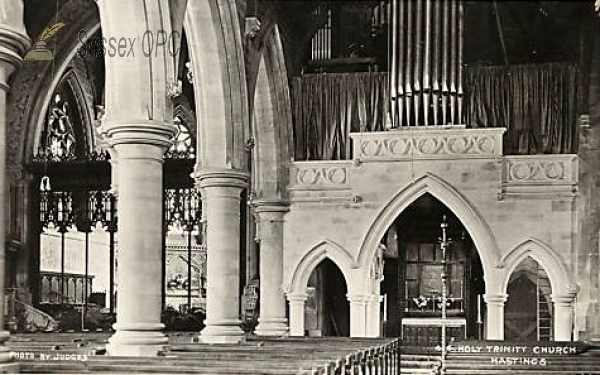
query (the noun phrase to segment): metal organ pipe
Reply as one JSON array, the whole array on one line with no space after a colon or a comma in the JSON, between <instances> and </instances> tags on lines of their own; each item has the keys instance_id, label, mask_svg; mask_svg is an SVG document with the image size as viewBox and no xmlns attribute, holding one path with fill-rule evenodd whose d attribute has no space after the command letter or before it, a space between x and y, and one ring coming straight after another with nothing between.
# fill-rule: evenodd
<instances>
[{"instance_id":1,"label":"metal organ pipe","mask_svg":"<svg viewBox=\"0 0 600 375\"><path fill-rule=\"evenodd\" d=\"M397 43L398 33L397 14L398 6L398 2L395 0L392 3L391 21L392 51L390 73L390 97L391 101L390 110L390 114L392 127L396 127L399 123L397 120L397 106L399 101L398 92L399 86L397 82L397 69L398 59L397 55L398 51L395 47Z\"/></svg>"},{"instance_id":2,"label":"metal organ pipe","mask_svg":"<svg viewBox=\"0 0 600 375\"><path fill-rule=\"evenodd\" d=\"M422 30L422 25L423 1L416 1L415 22L415 34L414 47L416 54L414 61L413 91L414 119L414 125L419 125L421 111L420 102L422 91L422 77L421 73L422 59L422 43L423 39Z\"/></svg>"},{"instance_id":3,"label":"metal organ pipe","mask_svg":"<svg viewBox=\"0 0 600 375\"><path fill-rule=\"evenodd\" d=\"M450 102L450 116L449 123L454 124L456 120L456 99L457 87L456 83L457 69L457 32L458 34L457 25L457 0L451 0L451 18L450 39L451 37L450 46L450 90L449 94Z\"/></svg>"},{"instance_id":4,"label":"metal organ pipe","mask_svg":"<svg viewBox=\"0 0 600 375\"><path fill-rule=\"evenodd\" d=\"M439 72L438 68L439 64L441 29L441 6L439 0L434 0L434 19L433 24L434 32L432 65L432 115L433 115L432 124L438 124L438 113L440 98L440 93Z\"/></svg>"},{"instance_id":5,"label":"metal organ pipe","mask_svg":"<svg viewBox=\"0 0 600 375\"><path fill-rule=\"evenodd\" d=\"M448 51L449 37L448 39L449 29L448 25L449 23L449 0L444 0L443 5L443 40L441 48L442 52L442 56L441 60L442 67L441 71L442 75L441 80L441 100L442 109L441 107L442 117L442 125L445 125L447 120L447 115L448 83L448 76L447 72L448 60Z\"/></svg>"},{"instance_id":6,"label":"metal organ pipe","mask_svg":"<svg viewBox=\"0 0 600 375\"><path fill-rule=\"evenodd\" d=\"M425 43L424 56L423 79L423 124L429 125L430 91L431 93L430 76L430 60L431 38L431 15L432 11L431 6L431 0L426 0L425 15Z\"/></svg>"},{"instance_id":7,"label":"metal organ pipe","mask_svg":"<svg viewBox=\"0 0 600 375\"><path fill-rule=\"evenodd\" d=\"M464 5L463 1L459 1L458 4L458 58L458 70L457 68L458 76L457 81L458 87L457 91L458 103L458 118L455 120L459 123L463 123L463 119L462 115L463 111L463 87L462 83L463 71L462 72L463 66L464 40Z\"/></svg>"},{"instance_id":8,"label":"metal organ pipe","mask_svg":"<svg viewBox=\"0 0 600 375\"><path fill-rule=\"evenodd\" d=\"M412 1L406 1L406 11L407 15L406 20L407 29L406 36L407 41L406 44L406 59L403 64L405 71L405 96L406 124L408 126L412 125L412 121L411 110L413 97L412 86L413 80L411 68L412 68L412 52L413 48L412 41L413 32L412 15ZM403 24L402 28L406 28Z\"/></svg>"}]
</instances>

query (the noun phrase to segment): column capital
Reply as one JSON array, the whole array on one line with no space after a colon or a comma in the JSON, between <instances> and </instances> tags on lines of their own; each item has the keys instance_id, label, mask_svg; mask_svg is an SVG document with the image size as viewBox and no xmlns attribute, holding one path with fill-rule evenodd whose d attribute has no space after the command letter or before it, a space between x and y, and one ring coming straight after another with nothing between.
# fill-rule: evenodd
<instances>
[{"instance_id":1,"label":"column capital","mask_svg":"<svg viewBox=\"0 0 600 375\"><path fill-rule=\"evenodd\" d=\"M202 169L194 172L192 176L196 181L196 187L200 188L200 189L212 187L234 187L242 189L246 187L249 176L247 172L243 171L223 168L224 169Z\"/></svg>"},{"instance_id":2,"label":"column capital","mask_svg":"<svg viewBox=\"0 0 600 375\"><path fill-rule=\"evenodd\" d=\"M254 212L257 213L269 212L276 213L278 212L285 213L289 211L289 202L285 200L277 198L271 198L273 199L265 198L262 198L251 201L251 205L254 209Z\"/></svg>"},{"instance_id":3,"label":"column capital","mask_svg":"<svg viewBox=\"0 0 600 375\"><path fill-rule=\"evenodd\" d=\"M286 296L287 300L291 303L303 303L307 300L308 296L306 293L287 293Z\"/></svg>"},{"instance_id":4,"label":"column capital","mask_svg":"<svg viewBox=\"0 0 600 375\"><path fill-rule=\"evenodd\" d=\"M354 303L367 303L370 299L370 295L354 294L347 294L346 296L349 302Z\"/></svg>"},{"instance_id":5,"label":"column capital","mask_svg":"<svg viewBox=\"0 0 600 375\"><path fill-rule=\"evenodd\" d=\"M0 23L0 68L5 69L1 72L0 79L0 87L8 92L8 78L14 71L22 66L23 62L23 55L28 51L31 46L31 40L25 33L10 25Z\"/></svg>"},{"instance_id":6,"label":"column capital","mask_svg":"<svg viewBox=\"0 0 600 375\"><path fill-rule=\"evenodd\" d=\"M491 304L502 305L506 302L508 298L508 294L484 294L483 296L486 303Z\"/></svg>"},{"instance_id":7,"label":"column capital","mask_svg":"<svg viewBox=\"0 0 600 375\"><path fill-rule=\"evenodd\" d=\"M575 299L575 295L573 294L551 294L551 301L555 303L562 306L567 307L571 306L573 302Z\"/></svg>"},{"instance_id":8,"label":"column capital","mask_svg":"<svg viewBox=\"0 0 600 375\"><path fill-rule=\"evenodd\" d=\"M103 136L110 147L113 147L125 144L146 145L151 145L158 146L165 149L172 145L172 137L176 134L177 130L175 126L171 124L149 120L134 120L130 121L121 121L117 122L109 121L105 122L99 128L99 133ZM124 157L120 153L119 157Z\"/></svg>"}]
</instances>

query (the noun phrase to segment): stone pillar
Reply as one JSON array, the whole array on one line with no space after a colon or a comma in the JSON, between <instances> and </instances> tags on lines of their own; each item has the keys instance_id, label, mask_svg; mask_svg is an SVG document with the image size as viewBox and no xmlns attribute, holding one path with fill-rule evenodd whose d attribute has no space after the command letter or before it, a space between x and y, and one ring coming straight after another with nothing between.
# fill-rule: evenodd
<instances>
[{"instance_id":1,"label":"stone pillar","mask_svg":"<svg viewBox=\"0 0 600 375\"><path fill-rule=\"evenodd\" d=\"M5 238L6 230L5 225L6 209L7 205L5 192L8 186L6 179L6 130L7 122L6 97L9 90L9 78L21 65L23 61L22 57L27 51L31 45L23 23L23 5L21 0L3 0L0 4L0 141L0 187L0 232L1 236L0 245L0 373L14 373L18 371L18 365L12 362L9 350L3 345L9 339L9 333L4 330L4 324L5 298L4 294L6 269L5 262Z\"/></svg>"},{"instance_id":2,"label":"stone pillar","mask_svg":"<svg viewBox=\"0 0 600 375\"><path fill-rule=\"evenodd\" d=\"M554 341L572 341L573 323L573 306L574 296L567 294L565 295L550 295L554 304L554 315L553 319L554 325Z\"/></svg>"},{"instance_id":3,"label":"stone pillar","mask_svg":"<svg viewBox=\"0 0 600 375\"><path fill-rule=\"evenodd\" d=\"M367 303L367 328L366 337L380 337L380 296L375 294L369 296Z\"/></svg>"},{"instance_id":4,"label":"stone pillar","mask_svg":"<svg viewBox=\"0 0 600 375\"><path fill-rule=\"evenodd\" d=\"M362 295L352 295L348 294L347 297L350 303L350 337L366 337L367 328L366 313L367 302L370 296Z\"/></svg>"},{"instance_id":5,"label":"stone pillar","mask_svg":"<svg viewBox=\"0 0 600 375\"><path fill-rule=\"evenodd\" d=\"M117 295L117 322L114 326L116 332L109 340L107 351L108 355L123 356L156 356L168 342L167 337L161 332L164 326L161 322L162 298L162 275L163 165L163 156L169 145L176 128L171 125L159 124L148 121L144 123L130 124L110 123L103 125L103 130L111 147L115 148L118 155L119 170L118 229L119 248L117 281L119 288Z\"/></svg>"},{"instance_id":6,"label":"stone pillar","mask_svg":"<svg viewBox=\"0 0 600 375\"><path fill-rule=\"evenodd\" d=\"M307 294L303 293L290 293L286 296L289 303L289 314L290 318L289 325L289 332L290 336L296 336L300 337L304 336L305 328L305 303L307 299Z\"/></svg>"},{"instance_id":7,"label":"stone pillar","mask_svg":"<svg viewBox=\"0 0 600 375\"><path fill-rule=\"evenodd\" d=\"M259 324L254 332L258 335L267 336L281 336L288 332L285 297L282 289L283 277L283 223L284 215L288 210L287 204L280 201L255 201L255 212L258 218L260 245L260 311Z\"/></svg>"},{"instance_id":8,"label":"stone pillar","mask_svg":"<svg viewBox=\"0 0 600 375\"><path fill-rule=\"evenodd\" d=\"M490 295L485 293L484 298L487 306L486 323L486 340L504 340L504 306L509 296L505 294Z\"/></svg>"},{"instance_id":9,"label":"stone pillar","mask_svg":"<svg viewBox=\"0 0 600 375\"><path fill-rule=\"evenodd\" d=\"M244 333L240 327L240 296L239 292L240 274L240 205L241 193L247 183L247 174L238 171L224 170L200 171L196 177L197 185L201 190L203 205L206 211L207 279L206 313L205 328L201 331L200 340L206 343L237 343L244 340Z\"/></svg>"}]
</instances>

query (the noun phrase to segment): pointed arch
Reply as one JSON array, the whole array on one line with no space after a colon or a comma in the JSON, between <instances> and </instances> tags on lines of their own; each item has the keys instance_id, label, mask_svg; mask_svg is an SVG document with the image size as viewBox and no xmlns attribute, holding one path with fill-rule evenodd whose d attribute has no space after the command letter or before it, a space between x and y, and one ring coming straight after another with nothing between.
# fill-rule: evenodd
<instances>
[{"instance_id":1,"label":"pointed arch","mask_svg":"<svg viewBox=\"0 0 600 375\"><path fill-rule=\"evenodd\" d=\"M352 258L349 252L333 241L326 239L316 245L304 255L295 267L288 282L288 289L287 293L305 293L309 278L314 269L326 258L331 260L339 268L343 275L348 289L348 293L352 294L351 269L356 269L357 265Z\"/></svg>"},{"instance_id":2,"label":"pointed arch","mask_svg":"<svg viewBox=\"0 0 600 375\"><path fill-rule=\"evenodd\" d=\"M462 223L472 239L479 253L482 263L486 285L496 285L494 270L500 258L500 253L493 233L477 209L462 195L448 183L434 174L427 173L399 191L383 207L376 216L372 224L366 233L359 250L358 257L358 265L367 270L374 257L381 240L388 229L396 219L407 207L424 194L429 193L449 208Z\"/></svg>"},{"instance_id":3,"label":"pointed arch","mask_svg":"<svg viewBox=\"0 0 600 375\"><path fill-rule=\"evenodd\" d=\"M254 163L253 167L254 179L254 188L257 198L284 198L287 192L288 168L290 157L290 147L292 120L289 87L282 46L278 28L276 24L272 24L268 29L268 34L264 37L259 50L257 59L253 59L249 63L255 62L258 66L248 70L256 76L249 77L249 86L252 90L250 103L251 109L251 126L253 137L256 141L254 149Z\"/></svg>"},{"instance_id":4,"label":"pointed arch","mask_svg":"<svg viewBox=\"0 0 600 375\"><path fill-rule=\"evenodd\" d=\"M535 238L530 238L520 243L509 252L500 260L499 264L505 271L505 276L502 283L502 290L506 293L511 275L512 275L522 261L529 257L536 261L546 271L552 287L552 293L556 295L570 294L569 290L574 285L570 273L561 258L550 246Z\"/></svg>"},{"instance_id":5,"label":"pointed arch","mask_svg":"<svg viewBox=\"0 0 600 375\"><path fill-rule=\"evenodd\" d=\"M235 0L188 1L184 22L188 43L193 75L196 111L198 122L198 156L199 169L229 169L246 170L245 142L249 133L249 115L241 31Z\"/></svg>"},{"instance_id":6,"label":"pointed arch","mask_svg":"<svg viewBox=\"0 0 600 375\"><path fill-rule=\"evenodd\" d=\"M97 7L91 5L85 0L70 0L61 7L55 18L66 24L52 40L55 45L51 45L54 55L53 64L40 64L36 63L24 64L16 74L11 93L8 97L7 110L7 162L9 175L12 180L17 180L23 177L24 171L24 164L32 161L46 118L46 114L54 92L69 69L75 67L75 73L79 74L78 62L74 60L78 50L87 39L95 34L100 28L100 20ZM78 78L83 90L83 95L87 96L89 82L83 76ZM91 117L93 110L92 105L97 103L86 103L90 106L87 111ZM86 30L86 35L82 35L83 41L79 37L80 30ZM54 22L54 17L44 26L51 26Z\"/></svg>"}]
</instances>

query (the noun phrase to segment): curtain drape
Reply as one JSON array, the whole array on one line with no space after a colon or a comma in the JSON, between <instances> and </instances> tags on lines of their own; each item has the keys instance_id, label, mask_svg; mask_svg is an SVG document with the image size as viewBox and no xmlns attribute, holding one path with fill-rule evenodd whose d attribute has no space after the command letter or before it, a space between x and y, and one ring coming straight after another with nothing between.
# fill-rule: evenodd
<instances>
[{"instance_id":1,"label":"curtain drape","mask_svg":"<svg viewBox=\"0 0 600 375\"><path fill-rule=\"evenodd\" d=\"M337 160L350 158L351 147L349 136L349 132L363 132L380 131L384 129L385 119L388 112L389 85L387 73L338 73L334 74L308 74L294 79L292 83L292 90L294 126L295 160Z\"/></svg>"},{"instance_id":2,"label":"curtain drape","mask_svg":"<svg viewBox=\"0 0 600 375\"><path fill-rule=\"evenodd\" d=\"M464 123L469 127L506 127L504 154L576 153L578 143L577 120L577 86L578 70L576 64L564 63L548 63L550 64L520 65L504 67L471 67L464 70ZM325 74L309 74L294 78L292 84L295 160L335 160L351 158L350 132L367 132L384 130L389 108L389 82L387 73L331 73Z\"/></svg>"},{"instance_id":3,"label":"curtain drape","mask_svg":"<svg viewBox=\"0 0 600 375\"><path fill-rule=\"evenodd\" d=\"M470 68L465 70L465 123L471 127L507 127L507 132L505 136L504 154L549 154L576 153L578 141L577 122L577 86L578 70L575 64L563 63L550 63L546 64Z\"/></svg>"}]
</instances>

